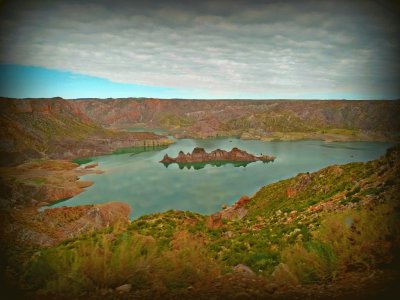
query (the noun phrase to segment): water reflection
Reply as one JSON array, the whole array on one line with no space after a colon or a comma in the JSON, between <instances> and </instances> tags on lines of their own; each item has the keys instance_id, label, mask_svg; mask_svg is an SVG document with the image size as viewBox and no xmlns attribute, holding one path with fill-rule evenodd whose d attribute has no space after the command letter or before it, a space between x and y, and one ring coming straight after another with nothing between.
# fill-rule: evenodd
<instances>
[{"instance_id":1,"label":"water reflection","mask_svg":"<svg viewBox=\"0 0 400 300\"><path fill-rule=\"evenodd\" d=\"M147 214L165 211L170 209L189 210L204 214L211 214L219 210L223 203L230 205L239 199L241 195L252 195L264 185L293 176L300 172L311 172L333 164L340 164L357 161L367 161L378 157L395 143L357 142L336 143L337 147L325 147L326 143L318 141L269 142L244 140L229 138L228 139L202 140L185 139L177 141L166 149L158 151L129 152L119 155L106 155L93 158L93 162L99 163L99 168L106 173L100 175L92 174L81 176L82 180L95 181L94 185L85 189L86 191L68 200L56 204L52 207L70 206L110 202L111 200L127 202L132 208L131 219ZM258 162L254 163L211 162L187 165L163 166L159 161L167 154L176 157L180 151L191 152L194 147L202 147L208 152L217 148L229 151L233 146L253 154L260 153L277 156L275 162L267 165ZM151 147L147 147L139 150L157 150Z\"/></svg>"}]
</instances>

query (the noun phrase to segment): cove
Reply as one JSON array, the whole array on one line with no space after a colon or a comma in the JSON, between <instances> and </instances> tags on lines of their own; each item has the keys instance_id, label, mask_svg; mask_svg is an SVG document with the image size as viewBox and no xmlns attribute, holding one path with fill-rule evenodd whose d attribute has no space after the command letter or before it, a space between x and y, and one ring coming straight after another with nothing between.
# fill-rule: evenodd
<instances>
[{"instance_id":1,"label":"cove","mask_svg":"<svg viewBox=\"0 0 400 300\"><path fill-rule=\"evenodd\" d=\"M106 172L104 174L84 176L80 179L94 181L94 185L87 188L85 192L65 201L56 203L52 207L70 206L120 201L128 203L132 209L130 217L134 219L146 214L165 211L170 209L179 210L188 210L204 214L211 214L221 209L222 204L231 205L243 195L252 195L264 185L294 176L301 172L311 172L330 165L373 160L384 154L387 149L396 144L388 142L333 142L329 143L321 141L285 141L269 142L225 138L204 140L188 139L180 139L166 149L140 153L134 155L130 154L108 155L94 157L93 161L99 164L98 168ZM264 154L276 156L276 160L270 163L256 162L248 164L206 164L198 168L181 168L176 164L171 164L166 168L160 161L165 154L175 157L179 151L191 152L194 147L201 147L209 152L218 148L225 150L231 150L234 146L256 155Z\"/></svg>"}]
</instances>

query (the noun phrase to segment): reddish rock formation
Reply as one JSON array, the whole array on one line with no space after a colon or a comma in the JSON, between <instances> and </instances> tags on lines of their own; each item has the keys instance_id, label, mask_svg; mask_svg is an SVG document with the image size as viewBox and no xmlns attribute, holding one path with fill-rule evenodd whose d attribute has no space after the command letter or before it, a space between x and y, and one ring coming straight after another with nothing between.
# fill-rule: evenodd
<instances>
[{"instance_id":1,"label":"reddish rock formation","mask_svg":"<svg viewBox=\"0 0 400 300\"><path fill-rule=\"evenodd\" d=\"M232 206L215 213L208 217L207 222L207 226L210 228L218 228L222 226L223 224L222 219L228 220L232 220L236 219L240 220L246 216L248 211L247 210L244 206L249 202L252 200L247 196L241 196L239 200L235 202Z\"/></svg>"},{"instance_id":2,"label":"reddish rock formation","mask_svg":"<svg viewBox=\"0 0 400 300\"><path fill-rule=\"evenodd\" d=\"M227 151L219 149L215 150L208 154L203 148L195 147L191 153L184 154L181 150L176 158L170 158L167 153L160 162L165 163L190 163L203 162L224 161L231 162L229 161L238 162L247 162L262 161L267 162L275 160L275 157L266 155L258 156L253 155L246 152L235 147L231 151Z\"/></svg>"},{"instance_id":3,"label":"reddish rock formation","mask_svg":"<svg viewBox=\"0 0 400 300\"><path fill-rule=\"evenodd\" d=\"M80 168L78 164L67 161L57 160L39 160L23 164L15 168L4 168L0 169L0 179L4 185L0 185L0 189L2 192L2 197L6 200L1 204L5 207L26 206L43 206L53 202L72 197L84 191L84 188L90 186L94 183L90 181L79 180L79 177L88 174L98 174L103 172L100 170L89 168ZM12 180L13 177L18 180Z\"/></svg>"},{"instance_id":4,"label":"reddish rock formation","mask_svg":"<svg viewBox=\"0 0 400 300\"><path fill-rule=\"evenodd\" d=\"M60 98L31 100L24 101L0 98L0 125L2 129L0 133L0 165L9 166L19 164L32 159L42 158L61 159L71 159L107 154L119 148L168 145L172 142L163 136L148 132L131 132L110 130L101 126L95 119L91 119L76 103L67 101Z\"/></svg>"},{"instance_id":5,"label":"reddish rock formation","mask_svg":"<svg viewBox=\"0 0 400 300\"><path fill-rule=\"evenodd\" d=\"M292 198L296 196L296 195L304 190L311 182L312 178L310 174L300 173L295 178L296 180L294 184L288 187L287 191L286 192L288 198Z\"/></svg>"},{"instance_id":6,"label":"reddish rock formation","mask_svg":"<svg viewBox=\"0 0 400 300\"><path fill-rule=\"evenodd\" d=\"M165 137L149 133L114 131L109 128L124 129L139 125L148 128L164 128L176 137L203 138L221 136L240 136L244 138L268 140L280 139L284 140L303 139L307 138L329 140L399 140L400 125L396 118L400 113L399 101L251 101L247 100L235 101L170 100L150 99L115 99L101 100L97 99L65 100L61 98L43 99L18 99L0 98L0 165L15 165L31 159L41 158L70 159L107 154L118 148L148 145L164 145L169 143ZM348 129L348 124L352 124L352 130Z\"/></svg>"},{"instance_id":7,"label":"reddish rock formation","mask_svg":"<svg viewBox=\"0 0 400 300\"><path fill-rule=\"evenodd\" d=\"M128 204L119 202L109 202L109 203L90 205L86 205L74 207L63 207L46 209L43 214L42 219L43 224L50 228L54 228L59 229L54 233L59 241L68 238L78 235L78 234L100 229L121 222L125 223L129 222L129 214L131 209Z\"/></svg>"},{"instance_id":8,"label":"reddish rock formation","mask_svg":"<svg viewBox=\"0 0 400 300\"><path fill-rule=\"evenodd\" d=\"M50 208L40 213L34 209L28 208L17 210L12 210L8 213L1 212L2 224L0 233L0 237L5 238L19 244L45 246L52 246L66 239L74 237L80 234L102 229L106 227L129 222L130 207L127 203L111 202L109 203L90 205L86 205L71 207Z\"/></svg>"}]
</instances>

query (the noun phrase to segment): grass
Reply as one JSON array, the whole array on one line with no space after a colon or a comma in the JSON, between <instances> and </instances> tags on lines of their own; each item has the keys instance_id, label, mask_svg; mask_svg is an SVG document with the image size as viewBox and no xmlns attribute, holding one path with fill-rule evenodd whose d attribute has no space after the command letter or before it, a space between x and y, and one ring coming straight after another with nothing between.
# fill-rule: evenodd
<instances>
[{"instance_id":1,"label":"grass","mask_svg":"<svg viewBox=\"0 0 400 300\"><path fill-rule=\"evenodd\" d=\"M88 157L84 158L78 158L71 161L80 165L86 164L92 162L93 162L93 158Z\"/></svg>"},{"instance_id":2,"label":"grass","mask_svg":"<svg viewBox=\"0 0 400 300\"><path fill-rule=\"evenodd\" d=\"M192 212L172 211L143 216L127 225L111 227L89 235L83 235L56 246L41 250L40 255L34 255L25 267L24 281L30 289L51 293L65 293L78 294L85 290L93 290L101 288L112 288L128 282L137 289L172 290L186 288L199 282L206 283L219 275L231 272L236 264L245 264L261 276L281 282L296 284L328 283L349 271L370 271L395 261L396 250L400 249L399 186L398 174L399 164L397 153L390 153L380 160L364 163L352 163L341 166L332 166L310 174L304 174L269 185L259 190L245 207L248 212L245 218L238 220L226 220L217 228L208 227L207 217Z\"/></svg>"},{"instance_id":3,"label":"grass","mask_svg":"<svg viewBox=\"0 0 400 300\"><path fill-rule=\"evenodd\" d=\"M152 151L159 151L168 148L168 146L138 146L134 147L126 147L117 149L112 152L112 154L131 154L133 155L145 152Z\"/></svg>"},{"instance_id":4,"label":"grass","mask_svg":"<svg viewBox=\"0 0 400 300\"><path fill-rule=\"evenodd\" d=\"M341 128L327 128L320 131L322 132L320 133L325 134L332 134L350 136L354 136L358 134L359 130L355 129Z\"/></svg>"},{"instance_id":5,"label":"grass","mask_svg":"<svg viewBox=\"0 0 400 300\"><path fill-rule=\"evenodd\" d=\"M173 114L166 114L160 118L160 124L162 125L163 129L164 127L169 128L180 128L189 127L195 123L196 122L188 117L175 115Z\"/></svg>"},{"instance_id":6,"label":"grass","mask_svg":"<svg viewBox=\"0 0 400 300\"><path fill-rule=\"evenodd\" d=\"M187 287L199 280L209 280L220 273L219 268L215 261L209 258L199 239L186 231L175 232L171 237L167 247L160 240L149 236L142 235L133 230L134 226L122 232L119 228L110 228L105 232L82 237L41 252L41 255L34 257L31 261L24 277L34 289L42 289L52 293L75 294L87 288L114 288L128 282L138 289L153 287L165 287L171 289Z\"/></svg>"}]
</instances>

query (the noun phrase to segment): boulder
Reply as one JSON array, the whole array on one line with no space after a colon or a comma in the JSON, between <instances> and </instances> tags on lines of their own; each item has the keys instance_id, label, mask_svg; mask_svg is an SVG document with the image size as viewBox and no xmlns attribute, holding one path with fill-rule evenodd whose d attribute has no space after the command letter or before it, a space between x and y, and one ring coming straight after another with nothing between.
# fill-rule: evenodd
<instances>
[{"instance_id":1,"label":"boulder","mask_svg":"<svg viewBox=\"0 0 400 300\"><path fill-rule=\"evenodd\" d=\"M233 268L236 273L239 273L243 275L250 276L255 276L256 274L247 266L243 264L238 264Z\"/></svg>"},{"instance_id":2,"label":"boulder","mask_svg":"<svg viewBox=\"0 0 400 300\"><path fill-rule=\"evenodd\" d=\"M132 286L131 284L125 284L120 286L115 289L117 292L124 293L129 292L131 290Z\"/></svg>"},{"instance_id":3,"label":"boulder","mask_svg":"<svg viewBox=\"0 0 400 300\"><path fill-rule=\"evenodd\" d=\"M84 165L84 169L88 169L93 168L98 166L98 163L92 163L90 164L89 164L85 166Z\"/></svg>"}]
</instances>

